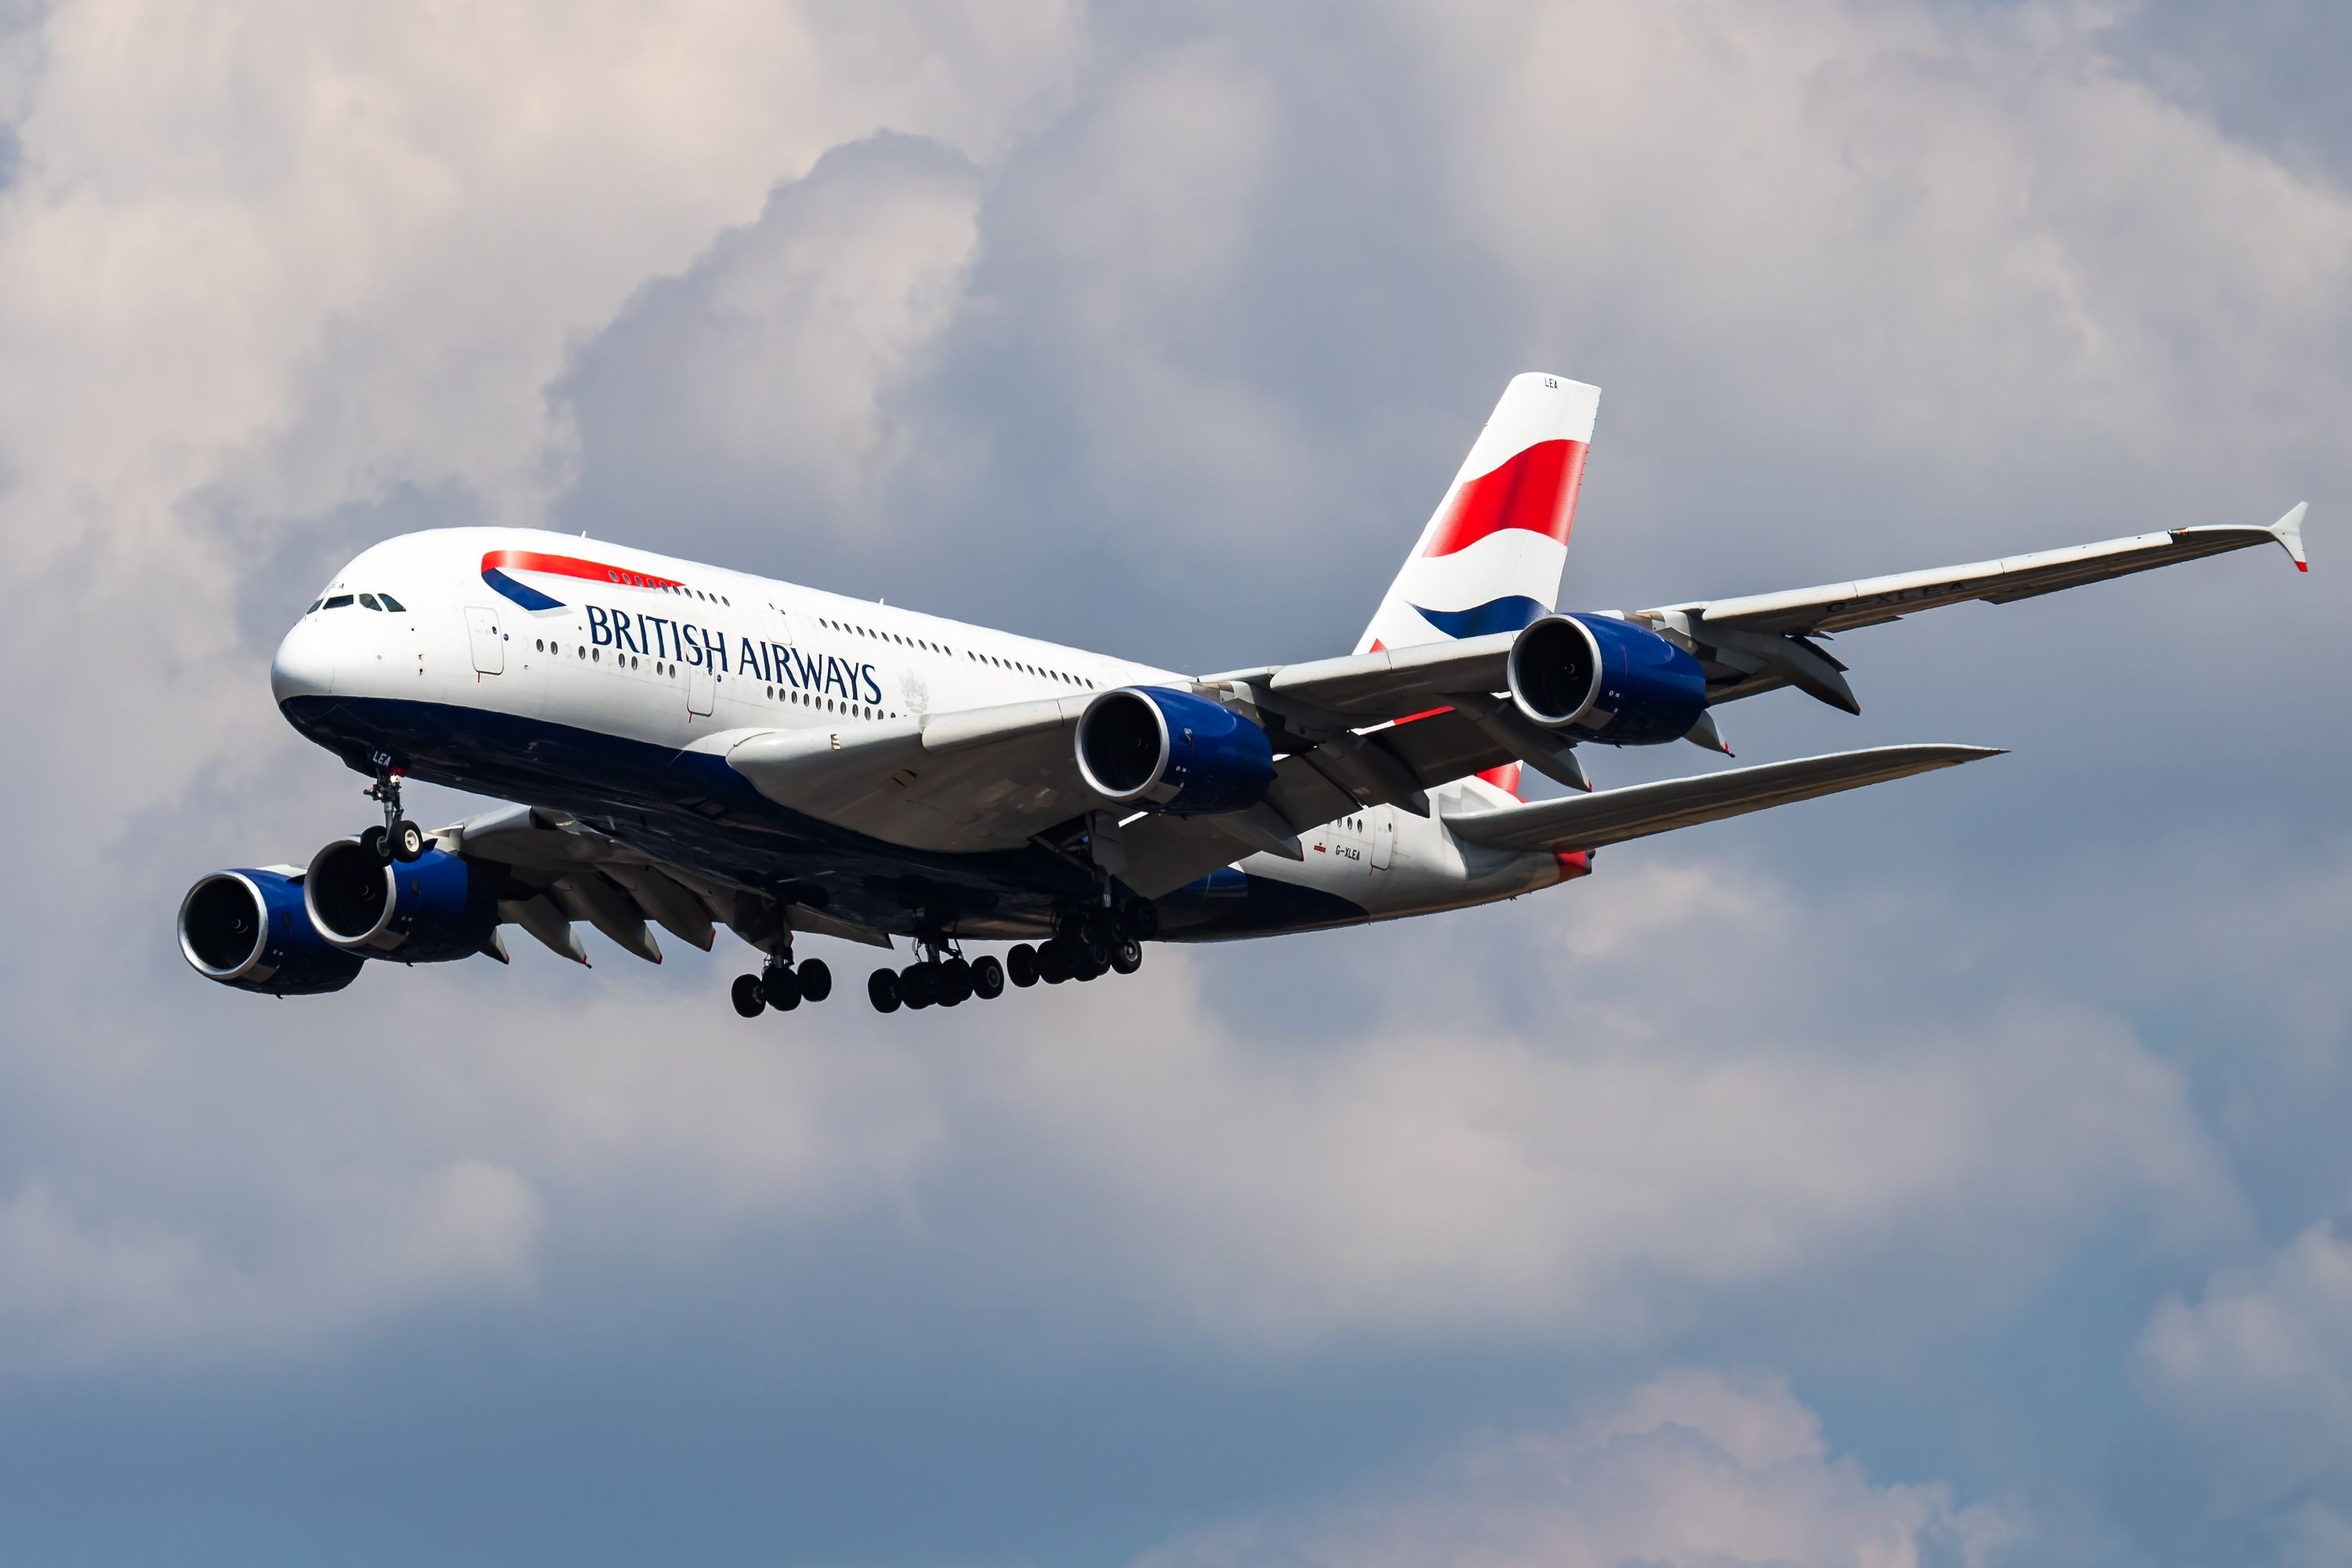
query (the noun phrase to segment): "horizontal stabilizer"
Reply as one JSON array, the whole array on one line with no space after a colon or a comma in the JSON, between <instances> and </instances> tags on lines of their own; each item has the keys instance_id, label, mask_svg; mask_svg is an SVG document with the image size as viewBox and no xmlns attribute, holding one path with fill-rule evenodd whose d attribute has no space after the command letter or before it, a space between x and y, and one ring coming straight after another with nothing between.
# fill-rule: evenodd
<instances>
[{"instance_id":1,"label":"horizontal stabilizer","mask_svg":"<svg viewBox=\"0 0 2352 1568\"><path fill-rule=\"evenodd\" d=\"M1503 808L1446 815L1445 823L1459 838L1475 845L1529 851L1588 849L2001 754L1998 749L1950 744L1919 744L1822 755Z\"/></svg>"}]
</instances>

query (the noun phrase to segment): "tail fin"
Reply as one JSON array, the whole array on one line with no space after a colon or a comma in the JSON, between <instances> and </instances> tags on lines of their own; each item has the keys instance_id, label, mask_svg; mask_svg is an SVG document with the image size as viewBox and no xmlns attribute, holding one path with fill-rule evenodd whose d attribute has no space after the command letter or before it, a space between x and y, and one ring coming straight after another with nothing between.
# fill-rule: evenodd
<instances>
[{"instance_id":1,"label":"tail fin","mask_svg":"<svg viewBox=\"0 0 2352 1568\"><path fill-rule=\"evenodd\" d=\"M1519 629L1553 608L1564 571L1567 544L1600 394L1597 387L1538 372L1514 376L1357 646L1359 653ZM1514 762L1479 775L1507 794L1517 795L1521 768Z\"/></svg>"},{"instance_id":2,"label":"tail fin","mask_svg":"<svg viewBox=\"0 0 2352 1568\"><path fill-rule=\"evenodd\" d=\"M1599 388L1552 375L1528 372L1513 378L1358 645L1357 653L1518 629L1552 609L1561 582L1571 521L1599 399Z\"/></svg>"}]
</instances>

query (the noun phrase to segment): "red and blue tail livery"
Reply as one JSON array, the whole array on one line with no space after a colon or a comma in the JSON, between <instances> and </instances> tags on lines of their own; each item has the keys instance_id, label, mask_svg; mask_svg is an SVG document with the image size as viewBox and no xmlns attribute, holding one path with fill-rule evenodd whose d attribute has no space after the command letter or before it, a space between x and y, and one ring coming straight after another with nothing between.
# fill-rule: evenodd
<instances>
[{"instance_id":1,"label":"red and blue tail livery","mask_svg":"<svg viewBox=\"0 0 2352 1568\"><path fill-rule=\"evenodd\" d=\"M1379 642L1391 648L1519 631L1550 610L1559 588L1599 400L1598 388L1556 376L1530 374L1513 378L1357 646L1360 653Z\"/></svg>"}]
</instances>

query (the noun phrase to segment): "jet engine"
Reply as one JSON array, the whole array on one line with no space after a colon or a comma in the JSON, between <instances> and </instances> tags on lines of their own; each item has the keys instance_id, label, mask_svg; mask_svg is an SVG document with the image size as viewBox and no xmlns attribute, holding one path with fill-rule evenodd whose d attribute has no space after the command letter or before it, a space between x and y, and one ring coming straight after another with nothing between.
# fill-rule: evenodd
<instances>
[{"instance_id":1,"label":"jet engine","mask_svg":"<svg viewBox=\"0 0 2352 1568\"><path fill-rule=\"evenodd\" d=\"M414 862L386 864L358 840L331 841L315 855L304 878L300 897L311 921L328 942L356 954L413 963L458 960L484 951L494 936L497 921L495 895L483 870L457 855L430 847Z\"/></svg>"},{"instance_id":2,"label":"jet engine","mask_svg":"<svg viewBox=\"0 0 2352 1568\"><path fill-rule=\"evenodd\" d=\"M180 945L187 963L208 979L240 989L279 996L332 992L347 986L362 968L362 956L330 943L311 921L299 880L283 870L246 868L215 872L198 880L184 898L177 919Z\"/></svg>"},{"instance_id":3,"label":"jet engine","mask_svg":"<svg viewBox=\"0 0 2352 1568\"><path fill-rule=\"evenodd\" d=\"M1110 801L1178 816L1243 811L1261 801L1275 777L1272 745L1263 728L1213 701L1167 688L1136 687L1105 691L1091 700L1079 719L1076 734L1076 763L1087 784Z\"/></svg>"},{"instance_id":4,"label":"jet engine","mask_svg":"<svg viewBox=\"0 0 2352 1568\"><path fill-rule=\"evenodd\" d=\"M1507 682L1514 706L1531 721L1580 738L1616 745L1655 744L1684 738L1706 710L1706 682L1696 658L1678 645L1640 625L1601 616L1563 615L1538 618L1517 636L1507 659Z\"/></svg>"}]
</instances>

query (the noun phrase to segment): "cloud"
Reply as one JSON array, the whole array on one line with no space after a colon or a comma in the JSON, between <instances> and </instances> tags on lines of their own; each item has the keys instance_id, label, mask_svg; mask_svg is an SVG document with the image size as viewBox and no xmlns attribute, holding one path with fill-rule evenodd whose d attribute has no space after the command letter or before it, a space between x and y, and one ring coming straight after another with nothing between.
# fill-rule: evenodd
<instances>
[{"instance_id":1,"label":"cloud","mask_svg":"<svg viewBox=\"0 0 2352 1568\"><path fill-rule=\"evenodd\" d=\"M1934 1564L1974 1568L2000 1561L2026 1531L2025 1521L1994 1504L1957 1505L1946 1485L1874 1485L1854 1459L1831 1456L1815 1415L1797 1400L1784 1379L1681 1369L1590 1407L1566 1426L1474 1442L1419 1475L1398 1478L1333 1500L1217 1526L1138 1558L1138 1568L1422 1564L1440 1562L1466 1568L1540 1563L1568 1568L1640 1562L1675 1568L1727 1568L1733 1564Z\"/></svg>"},{"instance_id":2,"label":"cloud","mask_svg":"<svg viewBox=\"0 0 2352 1568\"><path fill-rule=\"evenodd\" d=\"M2223 1497L2268 1502L2314 1487L2341 1506L2352 1503L2352 1243L2325 1223L2314 1226L2260 1262L2218 1272L2195 1301L2168 1299L2152 1315L2137 1345L2137 1367L2147 1395L2186 1431ZM2345 1532L2344 1520L2321 1510L2303 1515L2295 1529L2310 1540Z\"/></svg>"},{"instance_id":3,"label":"cloud","mask_svg":"<svg viewBox=\"0 0 2352 1568\"><path fill-rule=\"evenodd\" d=\"M91 1219L37 1180L0 1204L0 1371L54 1374L199 1354L203 1359L304 1356L354 1331L446 1300L513 1296L531 1284L539 1205L532 1192L512 1171L461 1160L400 1182L347 1174L330 1178L271 1217L286 1232L242 1257L213 1237L137 1219Z\"/></svg>"}]
</instances>

